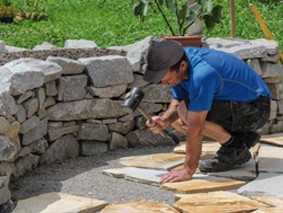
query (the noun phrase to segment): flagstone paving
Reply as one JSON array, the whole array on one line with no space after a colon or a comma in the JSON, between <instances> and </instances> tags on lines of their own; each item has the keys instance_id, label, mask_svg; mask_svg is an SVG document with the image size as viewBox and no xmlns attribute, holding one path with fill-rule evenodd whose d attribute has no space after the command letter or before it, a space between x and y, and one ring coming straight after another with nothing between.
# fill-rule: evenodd
<instances>
[{"instance_id":1,"label":"flagstone paving","mask_svg":"<svg viewBox=\"0 0 283 213\"><path fill-rule=\"evenodd\" d=\"M208 159L214 156L217 151L219 150L220 146L219 142L203 141L202 147L201 158L202 159ZM186 146L185 142L181 143L179 145L174 148L174 152L176 153L185 154L186 152Z\"/></svg>"},{"instance_id":2,"label":"flagstone paving","mask_svg":"<svg viewBox=\"0 0 283 213\"><path fill-rule=\"evenodd\" d=\"M264 135L260 140L261 142L269 144L278 146L282 146L283 148L283 133L278 133L276 134Z\"/></svg>"},{"instance_id":3,"label":"flagstone paving","mask_svg":"<svg viewBox=\"0 0 283 213\"><path fill-rule=\"evenodd\" d=\"M261 146L259 153L259 171L262 172L266 172L283 173L283 148L272 146Z\"/></svg>"},{"instance_id":4,"label":"flagstone paving","mask_svg":"<svg viewBox=\"0 0 283 213\"><path fill-rule=\"evenodd\" d=\"M283 206L283 148L278 147L282 141L283 134L277 134L261 140L272 141L274 146L261 144L258 157L259 161L259 169L260 173L258 178L256 178L255 171L255 160L251 159L248 163L229 171L216 173L202 174L198 172L195 173L192 180L182 182L161 184L160 180L163 176L169 170L183 167L185 148L184 144L177 146L174 150L175 153L162 153L146 155L142 155L120 158L120 164L127 167L103 170L102 173L111 176L149 185L158 186L162 189L182 194L175 195L176 201L172 207L160 202L142 199L107 205L105 201L65 194L57 193L52 193L44 194L27 199L18 201L17 207L12 213L40 212L43 213L63 213L72 212L84 213L100 211L103 213L114 212L149 213L158 212L162 213L189 212L213 212L217 213L240 212L252 212L256 213L269 212L282 212ZM206 159L211 157L216 153L220 146L218 142L205 142L202 147L202 159ZM232 190L235 189L238 194L223 190ZM256 147L249 150L254 154ZM245 182L248 179L249 183Z\"/></svg>"},{"instance_id":5,"label":"flagstone paving","mask_svg":"<svg viewBox=\"0 0 283 213\"><path fill-rule=\"evenodd\" d=\"M253 181L250 182L238 189L237 192L241 194L253 194L253 195L262 193L272 195L279 196L283 196L283 174L269 173L260 173L258 178Z\"/></svg>"},{"instance_id":6,"label":"flagstone paving","mask_svg":"<svg viewBox=\"0 0 283 213\"><path fill-rule=\"evenodd\" d=\"M167 153L156 153L158 154L145 155L141 156L137 156L125 157L120 159L120 163L125 166L143 168L156 169L165 170L169 170L173 168L183 164L184 163L185 155L181 154Z\"/></svg>"},{"instance_id":7,"label":"flagstone paving","mask_svg":"<svg viewBox=\"0 0 283 213\"><path fill-rule=\"evenodd\" d=\"M18 201L17 205L13 212L14 213L68 213L72 212L73 213L91 213L96 212L104 208L107 204L107 202L94 199L83 197L66 194L58 193L47 193L43 194L23 200Z\"/></svg>"},{"instance_id":8,"label":"flagstone paving","mask_svg":"<svg viewBox=\"0 0 283 213\"><path fill-rule=\"evenodd\" d=\"M189 181L180 182L176 183L170 183L160 184L160 180L166 172L164 171L148 169L144 169L131 167L127 167L123 168L104 170L103 173L112 176L122 178L129 180L152 185L161 185L161 188L180 193L188 193L205 192L219 190L223 190L236 189L245 184L245 182L226 178L216 177L211 176L202 174L194 174L193 179Z\"/></svg>"},{"instance_id":9,"label":"flagstone paving","mask_svg":"<svg viewBox=\"0 0 283 213\"><path fill-rule=\"evenodd\" d=\"M260 208L265 208L270 206L263 203L231 192L218 191L218 192L203 193L195 194L181 194L175 196L177 201L173 206L179 210L185 213L189 212L190 213L202 213L200 212L207 213L205 212L213 213L217 213L240 212L249 212L253 210L256 210Z\"/></svg>"},{"instance_id":10,"label":"flagstone paving","mask_svg":"<svg viewBox=\"0 0 283 213\"><path fill-rule=\"evenodd\" d=\"M209 192L213 191L226 190L236 189L244 185L246 182L242 181L225 178L206 175L200 174L194 174L192 180L188 181L179 182L173 183L166 183L161 185L161 188L172 191L178 193L188 193L186 194L193 193Z\"/></svg>"},{"instance_id":11,"label":"flagstone paving","mask_svg":"<svg viewBox=\"0 0 283 213\"><path fill-rule=\"evenodd\" d=\"M175 209L163 203L159 202L142 200L136 200L132 201L113 204L111 204L105 207L101 212L102 213L179 213Z\"/></svg>"}]
</instances>

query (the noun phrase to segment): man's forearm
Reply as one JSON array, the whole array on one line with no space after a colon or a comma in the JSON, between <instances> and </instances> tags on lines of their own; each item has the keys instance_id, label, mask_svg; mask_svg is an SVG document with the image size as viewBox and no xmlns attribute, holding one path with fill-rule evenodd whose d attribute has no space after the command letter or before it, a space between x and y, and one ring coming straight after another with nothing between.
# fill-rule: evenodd
<instances>
[{"instance_id":1,"label":"man's forearm","mask_svg":"<svg viewBox=\"0 0 283 213\"><path fill-rule=\"evenodd\" d=\"M177 120L179 116L178 115L178 109L180 101L175 99L172 99L172 100L168 108L161 117L164 120L168 122L168 125L172 123L176 120Z\"/></svg>"},{"instance_id":2,"label":"man's forearm","mask_svg":"<svg viewBox=\"0 0 283 213\"><path fill-rule=\"evenodd\" d=\"M189 129L186 138L186 154L184 166L191 175L193 175L195 172L198 166L199 161L201 153L202 141L202 136L200 133L196 134L195 133L190 134L190 130Z\"/></svg>"}]
</instances>

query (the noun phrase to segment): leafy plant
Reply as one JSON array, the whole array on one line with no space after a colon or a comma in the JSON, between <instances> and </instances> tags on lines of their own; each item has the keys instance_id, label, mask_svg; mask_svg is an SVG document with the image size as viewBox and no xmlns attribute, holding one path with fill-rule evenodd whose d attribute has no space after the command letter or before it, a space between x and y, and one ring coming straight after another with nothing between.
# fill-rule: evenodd
<instances>
[{"instance_id":1,"label":"leafy plant","mask_svg":"<svg viewBox=\"0 0 283 213\"><path fill-rule=\"evenodd\" d=\"M173 30L172 23L169 22L168 14L163 10L166 9L173 13L176 18L172 21L176 21L178 26L178 34L182 35L186 34L187 29L199 18L203 20L205 24L208 29L212 29L216 23L220 21L221 17L221 13L223 6L222 1L216 0L198 0L194 3L188 6L188 0L138 0L134 7L134 15L140 16L142 23L147 15L149 8L152 8L155 13L159 12L162 16L162 17L170 31L171 31L172 35L176 35L175 31Z\"/></svg>"},{"instance_id":2,"label":"leafy plant","mask_svg":"<svg viewBox=\"0 0 283 213\"><path fill-rule=\"evenodd\" d=\"M0 22L10 23L13 22L14 17L15 13L14 8L11 6L0 6Z\"/></svg>"}]
</instances>

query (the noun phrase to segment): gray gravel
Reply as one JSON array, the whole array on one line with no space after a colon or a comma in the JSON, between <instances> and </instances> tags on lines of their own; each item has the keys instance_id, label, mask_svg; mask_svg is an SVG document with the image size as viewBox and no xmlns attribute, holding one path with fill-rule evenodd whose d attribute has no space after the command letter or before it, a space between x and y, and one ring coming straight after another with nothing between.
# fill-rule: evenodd
<instances>
[{"instance_id":1,"label":"gray gravel","mask_svg":"<svg viewBox=\"0 0 283 213\"><path fill-rule=\"evenodd\" d=\"M166 203L170 205L174 204L174 193L161 189L157 187L108 176L102 174L102 170L123 167L119 163L119 158L128 156L141 155L156 153L161 153L172 152L174 147L172 146L167 146L163 147L151 147L130 149L124 150L110 151L96 156L88 157L83 157L81 156L76 159L66 160L63 163L46 166L42 166L11 183L10 187L12 194L12 199L15 200L23 199L44 193L53 192L58 192L93 198L96 199L103 200L109 203L115 203L124 201L128 201L136 199L142 199L158 201Z\"/></svg>"}]
</instances>

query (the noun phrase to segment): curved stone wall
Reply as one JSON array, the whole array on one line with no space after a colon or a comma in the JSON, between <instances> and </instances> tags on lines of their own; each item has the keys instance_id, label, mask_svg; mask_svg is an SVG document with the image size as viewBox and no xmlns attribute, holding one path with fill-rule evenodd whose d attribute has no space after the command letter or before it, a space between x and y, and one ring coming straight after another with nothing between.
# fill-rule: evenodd
<instances>
[{"instance_id":1,"label":"curved stone wall","mask_svg":"<svg viewBox=\"0 0 283 213\"><path fill-rule=\"evenodd\" d=\"M145 126L145 119L137 112L132 112L121 105L126 93L134 86L140 87L146 93L141 106L151 114L163 113L171 99L170 86L150 85L142 79L146 64L146 56L149 46L154 42L161 41L156 37L148 37L142 41L123 47L114 47L107 49L101 49L97 47L90 41L68 41L64 49L57 48L47 43L37 46L33 52L13 47L6 47L0 42L1 61L0 74L0 206L8 202L11 196L8 187L8 183L40 165L61 161L66 158L74 158L80 155L90 156L99 153L122 148L144 146L155 146L175 143L170 137L165 139L158 135L153 135ZM206 39L203 45L209 48L219 49L235 55L245 61L259 73L269 85L273 96L272 111L269 122L261 131L265 134L283 131L283 86L282 82L283 66L275 63L279 60L278 43L262 39L253 41L245 41L216 38ZM73 47L92 47L89 49L73 49ZM185 137L169 129L178 136L180 140Z\"/></svg>"}]
</instances>

